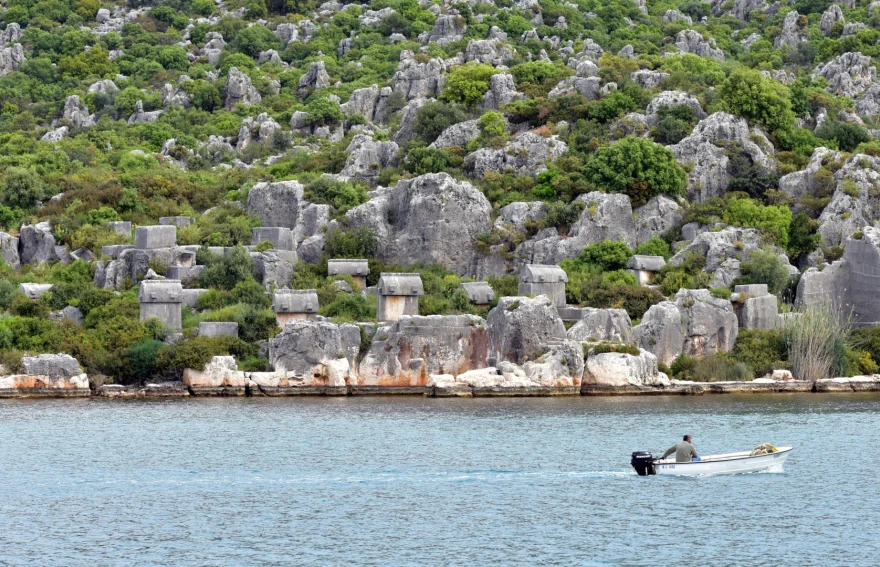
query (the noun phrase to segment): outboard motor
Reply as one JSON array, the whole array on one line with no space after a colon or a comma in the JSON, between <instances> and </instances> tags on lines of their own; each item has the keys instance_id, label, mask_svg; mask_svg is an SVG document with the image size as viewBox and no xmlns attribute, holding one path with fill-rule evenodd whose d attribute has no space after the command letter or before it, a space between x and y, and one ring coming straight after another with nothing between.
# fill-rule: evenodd
<instances>
[{"instance_id":1,"label":"outboard motor","mask_svg":"<svg viewBox=\"0 0 880 567\"><path fill-rule=\"evenodd\" d=\"M656 475L656 467L654 463L654 459L651 453L646 451L637 451L632 453L631 464L639 476Z\"/></svg>"}]
</instances>

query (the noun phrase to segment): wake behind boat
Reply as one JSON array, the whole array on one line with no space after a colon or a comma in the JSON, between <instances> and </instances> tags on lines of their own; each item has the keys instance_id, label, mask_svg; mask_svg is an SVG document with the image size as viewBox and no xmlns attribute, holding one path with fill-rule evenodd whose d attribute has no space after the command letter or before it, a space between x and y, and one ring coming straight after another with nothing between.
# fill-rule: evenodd
<instances>
[{"instance_id":1,"label":"wake behind boat","mask_svg":"<svg viewBox=\"0 0 880 567\"><path fill-rule=\"evenodd\" d=\"M781 472L785 461L793 448L789 446L776 448L771 446L772 450L760 450L762 446L754 450L712 455L689 462L677 462L673 459L655 459L650 452L639 451L632 453L631 464L640 476L660 475L683 476L696 476L749 473L760 472Z\"/></svg>"}]
</instances>

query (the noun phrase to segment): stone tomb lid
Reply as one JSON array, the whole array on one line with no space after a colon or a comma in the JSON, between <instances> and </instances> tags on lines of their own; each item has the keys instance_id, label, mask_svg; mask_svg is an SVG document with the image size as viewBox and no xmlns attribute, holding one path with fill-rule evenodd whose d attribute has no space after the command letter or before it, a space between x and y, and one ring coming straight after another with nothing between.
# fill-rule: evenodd
<instances>
[{"instance_id":1,"label":"stone tomb lid","mask_svg":"<svg viewBox=\"0 0 880 567\"><path fill-rule=\"evenodd\" d=\"M658 272L667 264L663 256L633 255L627 262L627 268L635 270L641 270L654 272Z\"/></svg>"},{"instance_id":2,"label":"stone tomb lid","mask_svg":"<svg viewBox=\"0 0 880 567\"><path fill-rule=\"evenodd\" d=\"M480 282L469 282L461 283L460 286L468 295L471 301L477 304L487 304L496 298L494 292L487 282L482 281Z\"/></svg>"},{"instance_id":3,"label":"stone tomb lid","mask_svg":"<svg viewBox=\"0 0 880 567\"><path fill-rule=\"evenodd\" d=\"M520 281L524 283L567 283L568 279L567 275L563 269L557 265L525 264L520 272Z\"/></svg>"},{"instance_id":4,"label":"stone tomb lid","mask_svg":"<svg viewBox=\"0 0 880 567\"><path fill-rule=\"evenodd\" d=\"M378 294L384 296L420 296L424 295L424 290L422 281L420 275L416 273L381 273L377 288Z\"/></svg>"},{"instance_id":5,"label":"stone tomb lid","mask_svg":"<svg viewBox=\"0 0 880 567\"><path fill-rule=\"evenodd\" d=\"M283 288L275 291L273 298L273 311L276 313L317 313L319 308L319 300L315 289L297 290Z\"/></svg>"},{"instance_id":6,"label":"stone tomb lid","mask_svg":"<svg viewBox=\"0 0 880 567\"><path fill-rule=\"evenodd\" d=\"M183 294L182 284L180 280L169 280L145 280L141 281L139 291L139 303L181 303Z\"/></svg>"},{"instance_id":7,"label":"stone tomb lid","mask_svg":"<svg viewBox=\"0 0 880 567\"><path fill-rule=\"evenodd\" d=\"M370 273L367 259L330 259L328 262L328 275L340 275L365 276Z\"/></svg>"}]
</instances>

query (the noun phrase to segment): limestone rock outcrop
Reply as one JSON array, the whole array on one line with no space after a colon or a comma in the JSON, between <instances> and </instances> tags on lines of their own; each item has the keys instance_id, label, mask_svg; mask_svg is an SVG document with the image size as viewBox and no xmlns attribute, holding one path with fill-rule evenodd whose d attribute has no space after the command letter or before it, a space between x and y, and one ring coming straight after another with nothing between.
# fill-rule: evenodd
<instances>
[{"instance_id":1,"label":"limestone rock outcrop","mask_svg":"<svg viewBox=\"0 0 880 567\"><path fill-rule=\"evenodd\" d=\"M480 107L486 110L499 110L505 105L517 100L524 98L524 94L516 90L515 83L512 75L504 73L494 74L490 79L490 85L489 89L485 94Z\"/></svg>"},{"instance_id":2,"label":"limestone rock outcrop","mask_svg":"<svg viewBox=\"0 0 880 567\"><path fill-rule=\"evenodd\" d=\"M21 227L19 238L19 251L21 264L40 264L61 259L63 252L56 243L50 222L44 221L31 225L26 224Z\"/></svg>"},{"instance_id":3,"label":"limestone rock outcrop","mask_svg":"<svg viewBox=\"0 0 880 567\"><path fill-rule=\"evenodd\" d=\"M729 160L723 148L719 147L722 142L733 143L740 147L753 163L770 170L775 169L772 146L760 132L755 129L750 129L746 120L724 112L716 112L698 123L691 134L678 143L669 147L676 155L679 163L688 165L688 198L699 202L714 196L721 196L726 192L730 177L727 170ZM755 143L756 138L761 144Z\"/></svg>"},{"instance_id":4,"label":"limestone rock outcrop","mask_svg":"<svg viewBox=\"0 0 880 567\"><path fill-rule=\"evenodd\" d=\"M311 63L305 74L299 79L298 86L299 89L321 89L330 86L330 77L326 70L324 61L316 61Z\"/></svg>"},{"instance_id":5,"label":"limestone rock outcrop","mask_svg":"<svg viewBox=\"0 0 880 567\"><path fill-rule=\"evenodd\" d=\"M300 212L304 204L304 187L297 181L291 180L270 183L266 182L257 183L250 191L248 197L247 209L249 213L260 217L264 226L277 227L296 228Z\"/></svg>"},{"instance_id":6,"label":"limestone rock outcrop","mask_svg":"<svg viewBox=\"0 0 880 567\"><path fill-rule=\"evenodd\" d=\"M0 49L0 76L4 76L15 71L19 70L26 60L22 45L16 42L13 46Z\"/></svg>"},{"instance_id":7,"label":"limestone rock outcrop","mask_svg":"<svg viewBox=\"0 0 880 567\"><path fill-rule=\"evenodd\" d=\"M269 361L277 375L283 375L282 381L265 385L276 387L317 386L342 387L356 383L355 371L360 342L360 330L356 325L311 321L294 321L286 324L281 333L269 341Z\"/></svg>"},{"instance_id":8,"label":"limestone rock outcrop","mask_svg":"<svg viewBox=\"0 0 880 567\"><path fill-rule=\"evenodd\" d=\"M377 256L384 261L401 265L438 263L461 275L473 272L475 253L472 246L477 234L490 232L491 206L483 194L470 183L456 180L446 173L424 175L408 180L402 180L392 187L381 187L372 193L369 201L349 211L346 215L352 227L368 226L376 232L378 245Z\"/></svg>"},{"instance_id":9,"label":"limestone rock outcrop","mask_svg":"<svg viewBox=\"0 0 880 567\"><path fill-rule=\"evenodd\" d=\"M585 362L585 368L582 381L584 391L588 391L594 387L665 386L671 384L665 375L658 370L658 360L656 356L646 350L641 350L639 355L620 352L590 353Z\"/></svg>"},{"instance_id":10,"label":"limestone rock outcrop","mask_svg":"<svg viewBox=\"0 0 880 567\"><path fill-rule=\"evenodd\" d=\"M441 15L435 19L434 26L430 33L419 39L424 43L435 42L442 45L462 39L467 30L466 20L462 16L452 15Z\"/></svg>"},{"instance_id":11,"label":"limestone rock outcrop","mask_svg":"<svg viewBox=\"0 0 880 567\"><path fill-rule=\"evenodd\" d=\"M823 305L836 309L845 314L852 313L853 323L857 325L880 325L880 301L877 301L877 291L880 287L880 229L867 226L862 229L861 238L851 237L845 244L843 257L820 271L816 268L810 268L802 276L798 285L796 303L803 306Z\"/></svg>"},{"instance_id":12,"label":"limestone rock outcrop","mask_svg":"<svg viewBox=\"0 0 880 567\"><path fill-rule=\"evenodd\" d=\"M693 95L682 91L663 91L654 97L648 105L646 112L647 121L649 126L655 126L659 120L658 114L661 108L665 107L672 108L680 106L686 106L692 109L697 117L702 120L706 118L707 116L699 102Z\"/></svg>"},{"instance_id":13,"label":"limestone rock outcrop","mask_svg":"<svg viewBox=\"0 0 880 567\"><path fill-rule=\"evenodd\" d=\"M128 118L127 122L128 124L143 123L152 123L156 122L163 111L162 110L150 111L145 111L142 101L138 100L136 104L134 113Z\"/></svg>"},{"instance_id":14,"label":"limestone rock outcrop","mask_svg":"<svg viewBox=\"0 0 880 567\"><path fill-rule=\"evenodd\" d=\"M357 134L352 140L347 149L348 157L345 165L340 174L341 176L375 185L382 168L397 165L399 161L398 157L399 147L395 142L390 141L384 142L374 140L369 134Z\"/></svg>"},{"instance_id":15,"label":"limestone rock outcrop","mask_svg":"<svg viewBox=\"0 0 880 567\"><path fill-rule=\"evenodd\" d=\"M734 279L741 276L741 263L748 260L752 252L761 248L774 247L766 243L758 230L729 227L719 231L708 231L700 233L692 241L669 260L670 265L680 265L693 255L705 260L703 271L713 276L712 287L726 287L732 284ZM791 274L796 275L798 270L789 264L788 258L783 251L777 249L778 255Z\"/></svg>"},{"instance_id":16,"label":"limestone rock outcrop","mask_svg":"<svg viewBox=\"0 0 880 567\"><path fill-rule=\"evenodd\" d=\"M500 149L482 148L470 154L465 158L464 165L472 177L481 178L488 172L493 171L499 172L508 169L512 169L520 175L528 175L535 176L546 169L547 162L552 161L567 151L567 145L555 136L545 138L531 132L526 132L513 140Z\"/></svg>"},{"instance_id":17,"label":"limestone rock outcrop","mask_svg":"<svg viewBox=\"0 0 880 567\"><path fill-rule=\"evenodd\" d=\"M471 315L404 316L388 327L380 327L369 349L358 366L358 387L388 387L405 388L426 386L431 374L448 374L457 375L471 370L485 368L489 343L485 320Z\"/></svg>"},{"instance_id":18,"label":"limestone rock outcrop","mask_svg":"<svg viewBox=\"0 0 880 567\"><path fill-rule=\"evenodd\" d=\"M261 100L261 96L258 91L253 85L249 77L234 67L229 70L225 91L225 108L230 111L239 103L247 105L258 104Z\"/></svg>"},{"instance_id":19,"label":"limestone rock outcrop","mask_svg":"<svg viewBox=\"0 0 880 567\"><path fill-rule=\"evenodd\" d=\"M473 119L454 124L444 129L435 141L429 147L433 148L460 147L464 147L471 141L480 135L480 131L478 125L478 119Z\"/></svg>"},{"instance_id":20,"label":"limestone rock outcrop","mask_svg":"<svg viewBox=\"0 0 880 567\"><path fill-rule=\"evenodd\" d=\"M13 236L5 232L0 232L0 259L8 266L16 270L21 266L19 251L19 238Z\"/></svg>"},{"instance_id":21,"label":"limestone rock outcrop","mask_svg":"<svg viewBox=\"0 0 880 567\"><path fill-rule=\"evenodd\" d=\"M501 41L494 39L487 39L485 40L471 40L468 44L465 50L464 55L465 62L475 61L480 63L489 64L496 67L502 65L506 60L513 59L516 54L512 47Z\"/></svg>"},{"instance_id":22,"label":"limestone rock outcrop","mask_svg":"<svg viewBox=\"0 0 880 567\"><path fill-rule=\"evenodd\" d=\"M880 217L880 196L876 189L880 184L880 158L857 153L848 159L839 170L834 173L833 178L835 188L832 198L819 217L820 226L818 231L824 244L828 246L843 245L848 237L865 226L873 225Z\"/></svg>"},{"instance_id":23,"label":"limestone rock outcrop","mask_svg":"<svg viewBox=\"0 0 880 567\"><path fill-rule=\"evenodd\" d=\"M814 74L821 76L828 80L829 85L827 91L851 98L854 98L868 89L876 79L876 69L871 63L871 58L859 52L848 52L816 67Z\"/></svg>"},{"instance_id":24,"label":"limestone rock outcrop","mask_svg":"<svg viewBox=\"0 0 880 567\"><path fill-rule=\"evenodd\" d=\"M551 299L543 294L534 298L524 297L502 297L496 306L488 314L487 323L489 339L489 355L490 363L497 365L504 361L522 364L529 360L535 360L545 353L550 346L560 344L567 340L565 327Z\"/></svg>"},{"instance_id":25,"label":"limestone rock outcrop","mask_svg":"<svg viewBox=\"0 0 880 567\"><path fill-rule=\"evenodd\" d=\"M581 195L576 200L585 204L579 219L571 227L567 238L563 238L554 232L545 236L540 233L533 239L522 243L516 250L517 256L526 263L545 264L557 264L562 260L577 257L585 246L605 240L625 241L632 249L636 244L636 228L629 197L623 194L602 193L597 191Z\"/></svg>"},{"instance_id":26,"label":"limestone rock outcrop","mask_svg":"<svg viewBox=\"0 0 880 567\"><path fill-rule=\"evenodd\" d=\"M738 321L730 300L714 297L707 289L693 290L682 289L676 295L673 301L665 301L650 307L643 317L641 323L633 328L634 341L641 348L654 354L660 362L669 365L682 353L688 356L701 358L712 352L727 352L733 348L738 331Z\"/></svg>"},{"instance_id":27,"label":"limestone rock outcrop","mask_svg":"<svg viewBox=\"0 0 880 567\"><path fill-rule=\"evenodd\" d=\"M784 46L790 48L796 48L798 44L808 39L803 35L801 27L801 15L796 11L791 11L785 16L780 33L775 40L774 45L776 48Z\"/></svg>"},{"instance_id":28,"label":"limestone rock outcrop","mask_svg":"<svg viewBox=\"0 0 880 567\"><path fill-rule=\"evenodd\" d=\"M842 11L839 5L833 4L822 14L820 22L820 30L823 35L829 35L834 25L838 22L845 22L845 19Z\"/></svg>"},{"instance_id":29,"label":"limestone rock outcrop","mask_svg":"<svg viewBox=\"0 0 880 567\"><path fill-rule=\"evenodd\" d=\"M441 59L435 58L423 63L418 62L410 51L403 51L396 71L392 79L393 90L400 93L408 100L427 97L434 97L439 95L445 82L444 74L447 69L446 63Z\"/></svg>"},{"instance_id":30,"label":"limestone rock outcrop","mask_svg":"<svg viewBox=\"0 0 880 567\"><path fill-rule=\"evenodd\" d=\"M723 51L716 46L714 38L704 39L700 33L690 29L686 29L679 32L676 38L675 46L683 53L691 53L703 57L709 57L722 61L726 60Z\"/></svg>"},{"instance_id":31,"label":"limestone rock outcrop","mask_svg":"<svg viewBox=\"0 0 880 567\"><path fill-rule=\"evenodd\" d=\"M569 339L582 342L604 342L627 343L632 342L632 323L625 309L612 309L582 308L583 314L582 318L566 331Z\"/></svg>"},{"instance_id":32,"label":"limestone rock outcrop","mask_svg":"<svg viewBox=\"0 0 880 567\"><path fill-rule=\"evenodd\" d=\"M95 125L95 119L94 115L90 114L88 108L81 101L78 95L71 95L66 99L62 115L62 120L68 120L74 128L86 128Z\"/></svg>"}]
</instances>

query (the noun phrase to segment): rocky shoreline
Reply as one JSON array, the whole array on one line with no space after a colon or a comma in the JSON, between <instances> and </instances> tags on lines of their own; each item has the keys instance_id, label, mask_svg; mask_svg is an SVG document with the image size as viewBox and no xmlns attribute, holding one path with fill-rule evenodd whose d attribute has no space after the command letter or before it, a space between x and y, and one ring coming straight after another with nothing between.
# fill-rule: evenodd
<instances>
[{"instance_id":1,"label":"rocky shoreline","mask_svg":"<svg viewBox=\"0 0 880 567\"><path fill-rule=\"evenodd\" d=\"M579 388L534 386L512 387L497 386L475 387L468 386L448 387L435 385L404 387L313 386L305 387L275 387L259 385L252 381L243 386L192 387L180 382L157 383L140 386L102 385L92 389L82 382L69 386L56 382L46 381L46 377L27 377L27 381L17 377L0 377L0 399L106 398L111 399L147 399L201 397L209 397L380 396L421 396L431 398L500 397L649 396L692 396L718 394L856 393L867 392L880 392L880 375L819 380L815 382L803 381L775 381L760 379L749 382L695 382L673 381L667 386L623 386L583 385ZM19 379L12 388L10 378Z\"/></svg>"}]
</instances>

